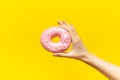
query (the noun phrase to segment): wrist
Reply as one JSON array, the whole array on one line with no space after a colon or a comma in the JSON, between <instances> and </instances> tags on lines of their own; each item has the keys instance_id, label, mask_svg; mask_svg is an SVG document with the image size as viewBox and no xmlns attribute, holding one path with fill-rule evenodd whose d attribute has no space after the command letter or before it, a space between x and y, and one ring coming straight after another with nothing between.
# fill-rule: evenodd
<instances>
[{"instance_id":1,"label":"wrist","mask_svg":"<svg viewBox=\"0 0 120 80\"><path fill-rule=\"evenodd\" d=\"M90 63L92 61L93 55L94 54L88 53L84 53L84 55L78 58L80 60L84 62Z\"/></svg>"}]
</instances>

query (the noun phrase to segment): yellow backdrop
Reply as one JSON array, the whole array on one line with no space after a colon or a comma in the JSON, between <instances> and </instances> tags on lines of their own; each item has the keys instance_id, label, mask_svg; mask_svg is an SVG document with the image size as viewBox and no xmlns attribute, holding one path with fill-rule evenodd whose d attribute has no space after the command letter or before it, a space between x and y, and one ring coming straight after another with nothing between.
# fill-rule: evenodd
<instances>
[{"instance_id":1,"label":"yellow backdrop","mask_svg":"<svg viewBox=\"0 0 120 80\"><path fill-rule=\"evenodd\" d=\"M84 43L88 49L88 50L101 58L117 65L120 65L120 46L120 4L119 6L120 2L119 0L1 0L0 3L0 80L108 80L105 77L93 68L83 63L83 62L71 59L62 58L54 57L53 58L52 53L46 51L40 44L40 36L43 31L49 27L57 25L57 20L65 20L69 23L75 24L74 25L79 35L83 40Z\"/></svg>"}]
</instances>

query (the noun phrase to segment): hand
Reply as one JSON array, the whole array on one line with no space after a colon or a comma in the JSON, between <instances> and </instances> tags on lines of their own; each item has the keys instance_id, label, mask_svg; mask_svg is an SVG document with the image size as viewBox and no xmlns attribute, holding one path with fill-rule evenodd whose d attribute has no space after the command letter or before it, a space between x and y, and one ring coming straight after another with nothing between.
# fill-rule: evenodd
<instances>
[{"instance_id":1,"label":"hand","mask_svg":"<svg viewBox=\"0 0 120 80\"><path fill-rule=\"evenodd\" d=\"M64 57L78 59L84 62L93 67L107 77L111 80L120 80L120 75L119 77L120 73L120 69L119 67L109 63L97 57L92 54L89 53L83 44L77 33L72 25L70 25L63 21L58 21L59 27L61 27L65 29L71 34L72 40L72 49L68 52L57 53L53 53L54 56L60 57Z\"/></svg>"},{"instance_id":2,"label":"hand","mask_svg":"<svg viewBox=\"0 0 120 80\"><path fill-rule=\"evenodd\" d=\"M72 25L70 25L63 21L58 21L59 27L61 27L65 29L71 34L72 40L72 50L71 48L70 52L54 53L52 54L55 56L62 57L66 57L71 58L80 59L84 57L85 57L86 54L88 54L88 52L84 45L83 44L77 33Z\"/></svg>"}]
</instances>

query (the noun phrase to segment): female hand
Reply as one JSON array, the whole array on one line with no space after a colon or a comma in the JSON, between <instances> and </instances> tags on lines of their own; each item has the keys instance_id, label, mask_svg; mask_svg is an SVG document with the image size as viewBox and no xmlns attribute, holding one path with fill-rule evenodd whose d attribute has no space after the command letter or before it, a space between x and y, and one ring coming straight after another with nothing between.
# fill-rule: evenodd
<instances>
[{"instance_id":1,"label":"female hand","mask_svg":"<svg viewBox=\"0 0 120 80\"><path fill-rule=\"evenodd\" d=\"M58 21L59 27L61 27L65 29L71 34L72 40L72 49L68 52L57 53L53 53L54 56L62 57L66 57L71 58L78 59L84 62L93 67L107 77L109 78L107 79L114 80L120 80L120 75L119 77L120 73L120 67L114 65L101 59L97 57L92 54L89 53L83 44L77 33L72 25L70 25L63 21Z\"/></svg>"},{"instance_id":2,"label":"female hand","mask_svg":"<svg viewBox=\"0 0 120 80\"><path fill-rule=\"evenodd\" d=\"M68 52L57 53L53 53L54 56L62 57L66 57L71 58L80 59L86 55L87 53L88 55L88 52L84 45L83 44L77 33L72 25L70 25L63 21L58 21L59 27L61 27L67 30L70 34L72 38L72 49Z\"/></svg>"}]
</instances>

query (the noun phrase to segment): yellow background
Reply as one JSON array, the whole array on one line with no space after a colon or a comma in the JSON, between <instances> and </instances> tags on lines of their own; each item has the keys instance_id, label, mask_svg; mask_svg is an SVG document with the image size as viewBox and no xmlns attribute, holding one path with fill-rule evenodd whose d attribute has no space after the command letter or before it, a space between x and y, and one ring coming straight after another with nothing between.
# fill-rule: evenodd
<instances>
[{"instance_id":1,"label":"yellow background","mask_svg":"<svg viewBox=\"0 0 120 80\"><path fill-rule=\"evenodd\" d=\"M52 53L46 51L40 44L40 36L43 31L49 27L57 25L57 20L65 20L69 23L75 24L74 25L79 35L83 40L84 43L88 49L88 50L101 58L117 65L120 65L120 61L119 63L120 57L120 23L120 1L118 0L1 0L0 3L0 80L108 80L104 76L94 69L80 61L75 60L71 59L62 58L54 57L53 58Z\"/></svg>"}]
</instances>

